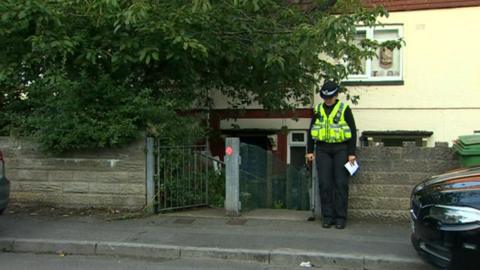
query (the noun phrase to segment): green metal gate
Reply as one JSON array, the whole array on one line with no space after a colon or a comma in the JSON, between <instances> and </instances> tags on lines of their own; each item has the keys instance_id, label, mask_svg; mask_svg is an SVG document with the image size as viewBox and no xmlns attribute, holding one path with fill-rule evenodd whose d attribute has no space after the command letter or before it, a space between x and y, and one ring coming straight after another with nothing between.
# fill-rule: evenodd
<instances>
[{"instance_id":1,"label":"green metal gate","mask_svg":"<svg viewBox=\"0 0 480 270\"><path fill-rule=\"evenodd\" d=\"M248 210L261 208L307 210L311 209L310 195L312 184L312 179L310 174L306 167L302 167L298 168L287 164L283 161L278 159L272 152L255 145L240 143L240 152L241 160L239 177L240 193L240 199L243 210Z\"/></svg>"},{"instance_id":2,"label":"green metal gate","mask_svg":"<svg viewBox=\"0 0 480 270\"><path fill-rule=\"evenodd\" d=\"M226 197L225 185L229 182L226 178L225 163L208 155L207 147L203 145L162 145L158 139L147 138L147 207L157 212L161 212L195 207L199 207L211 205L211 200L215 201L215 206L223 206L223 202L240 200L242 211L263 208L310 210L312 206L310 193L312 189L312 178L305 168L298 168L288 165L274 156L271 152L254 145L244 144L239 145L240 161L238 165L237 189L238 199L234 198L230 200ZM216 190L210 184L211 179L215 179L220 185L213 185Z\"/></svg>"}]
</instances>

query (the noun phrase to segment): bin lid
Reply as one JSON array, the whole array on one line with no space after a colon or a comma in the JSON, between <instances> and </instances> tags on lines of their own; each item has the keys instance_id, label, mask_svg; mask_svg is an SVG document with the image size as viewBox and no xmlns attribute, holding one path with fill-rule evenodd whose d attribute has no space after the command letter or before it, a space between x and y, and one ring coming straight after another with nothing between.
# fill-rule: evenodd
<instances>
[{"instance_id":1,"label":"bin lid","mask_svg":"<svg viewBox=\"0 0 480 270\"><path fill-rule=\"evenodd\" d=\"M458 146L457 147L463 148L467 148L471 149L480 148L480 144L466 144L458 140L459 141L457 141L453 144Z\"/></svg>"},{"instance_id":2,"label":"bin lid","mask_svg":"<svg viewBox=\"0 0 480 270\"><path fill-rule=\"evenodd\" d=\"M480 145L473 145L467 146L456 143L457 144L453 144L453 148L458 154L463 155L476 155L480 156Z\"/></svg>"},{"instance_id":3,"label":"bin lid","mask_svg":"<svg viewBox=\"0 0 480 270\"><path fill-rule=\"evenodd\" d=\"M476 134L474 135L465 135L459 136L459 139L458 139L462 144L467 145L480 144L480 134Z\"/></svg>"}]
</instances>

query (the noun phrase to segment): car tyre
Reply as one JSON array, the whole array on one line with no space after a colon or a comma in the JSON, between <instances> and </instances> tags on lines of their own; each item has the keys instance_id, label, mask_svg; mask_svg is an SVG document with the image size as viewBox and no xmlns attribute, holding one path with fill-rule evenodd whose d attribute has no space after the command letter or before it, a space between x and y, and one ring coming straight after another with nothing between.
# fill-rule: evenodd
<instances>
[{"instance_id":1,"label":"car tyre","mask_svg":"<svg viewBox=\"0 0 480 270\"><path fill-rule=\"evenodd\" d=\"M0 215L2 215L5 209L0 209Z\"/></svg>"}]
</instances>

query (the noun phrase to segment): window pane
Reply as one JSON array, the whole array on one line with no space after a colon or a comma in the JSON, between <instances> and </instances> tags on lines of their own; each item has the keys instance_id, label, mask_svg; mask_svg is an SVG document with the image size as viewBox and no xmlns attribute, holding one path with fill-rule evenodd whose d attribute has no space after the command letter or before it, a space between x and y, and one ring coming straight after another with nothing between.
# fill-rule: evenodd
<instances>
[{"instance_id":1,"label":"window pane","mask_svg":"<svg viewBox=\"0 0 480 270\"><path fill-rule=\"evenodd\" d=\"M368 33L364 30L360 30L359 32L358 30L354 39L354 43L358 46L360 47L361 43L362 40L366 39L366 34ZM354 73L351 74L353 75L366 75L366 60L362 58L361 63L362 70Z\"/></svg>"},{"instance_id":2,"label":"window pane","mask_svg":"<svg viewBox=\"0 0 480 270\"><path fill-rule=\"evenodd\" d=\"M292 142L304 142L305 140L305 134L303 133L292 133Z\"/></svg>"},{"instance_id":3,"label":"window pane","mask_svg":"<svg viewBox=\"0 0 480 270\"><path fill-rule=\"evenodd\" d=\"M397 29L390 29L386 30L382 29L376 29L374 32L374 39L381 41L391 40L395 40L399 38L399 34Z\"/></svg>"},{"instance_id":4,"label":"window pane","mask_svg":"<svg viewBox=\"0 0 480 270\"><path fill-rule=\"evenodd\" d=\"M391 50L387 48L382 48L377 51L378 58L372 59L371 77L395 77L400 76L400 53L398 49ZM398 40L399 36L398 30L395 29L391 30L374 30L374 37L377 41L381 42L389 40Z\"/></svg>"}]
</instances>

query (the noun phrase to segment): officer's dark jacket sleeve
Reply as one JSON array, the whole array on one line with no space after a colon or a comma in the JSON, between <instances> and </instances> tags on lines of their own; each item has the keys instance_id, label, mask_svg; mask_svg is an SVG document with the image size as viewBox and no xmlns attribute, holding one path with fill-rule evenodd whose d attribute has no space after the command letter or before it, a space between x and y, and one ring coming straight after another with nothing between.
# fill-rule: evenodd
<instances>
[{"instance_id":1,"label":"officer's dark jacket sleeve","mask_svg":"<svg viewBox=\"0 0 480 270\"><path fill-rule=\"evenodd\" d=\"M314 142L310 131L316 119L317 116L314 112L314 115L311 120L310 127L309 125L309 130L307 132L307 153L313 153L314 149Z\"/></svg>"},{"instance_id":2,"label":"officer's dark jacket sleeve","mask_svg":"<svg viewBox=\"0 0 480 270\"><path fill-rule=\"evenodd\" d=\"M356 125L354 119L353 114L349 106L348 106L345 111L345 115L344 116L346 121L350 128L352 136L350 140L346 143L348 143L348 155L355 155L356 146L357 136Z\"/></svg>"}]
</instances>

